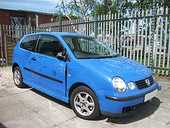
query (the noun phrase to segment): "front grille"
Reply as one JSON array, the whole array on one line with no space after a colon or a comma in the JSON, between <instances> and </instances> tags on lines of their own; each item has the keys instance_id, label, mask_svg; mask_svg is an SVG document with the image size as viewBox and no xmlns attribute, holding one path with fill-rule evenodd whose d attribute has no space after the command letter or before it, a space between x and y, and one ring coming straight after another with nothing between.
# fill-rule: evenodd
<instances>
[{"instance_id":1,"label":"front grille","mask_svg":"<svg viewBox=\"0 0 170 128\"><path fill-rule=\"evenodd\" d=\"M141 89L146 88L150 86L154 83L153 77L151 76L145 79L141 80L135 82L137 87L137 88Z\"/></svg>"}]
</instances>

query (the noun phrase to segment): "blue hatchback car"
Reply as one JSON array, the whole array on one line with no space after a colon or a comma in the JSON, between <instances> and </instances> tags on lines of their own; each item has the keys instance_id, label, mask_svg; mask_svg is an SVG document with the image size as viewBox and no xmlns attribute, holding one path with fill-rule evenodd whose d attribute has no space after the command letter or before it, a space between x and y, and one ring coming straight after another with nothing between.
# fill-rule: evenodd
<instances>
[{"instance_id":1,"label":"blue hatchback car","mask_svg":"<svg viewBox=\"0 0 170 128\"><path fill-rule=\"evenodd\" d=\"M112 49L102 43L91 37L83 36L76 33L48 32L41 32L39 33L29 34L24 36L17 44L13 52L13 64L12 69L14 82L16 86L21 87L27 85L51 96L70 104L76 115L84 119L94 119L101 114L108 114L115 115L128 112L134 106L147 101L154 97L158 90L160 90L160 85L155 81L151 70L140 64L134 61L116 54Z\"/></svg>"}]
</instances>

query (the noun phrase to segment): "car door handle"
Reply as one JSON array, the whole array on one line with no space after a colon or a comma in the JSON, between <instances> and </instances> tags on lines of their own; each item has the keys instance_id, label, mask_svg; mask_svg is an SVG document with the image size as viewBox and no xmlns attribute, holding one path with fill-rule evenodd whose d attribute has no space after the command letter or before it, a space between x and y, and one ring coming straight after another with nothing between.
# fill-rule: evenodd
<instances>
[{"instance_id":1,"label":"car door handle","mask_svg":"<svg viewBox=\"0 0 170 128\"><path fill-rule=\"evenodd\" d=\"M36 61L36 58L30 58L34 61Z\"/></svg>"}]
</instances>

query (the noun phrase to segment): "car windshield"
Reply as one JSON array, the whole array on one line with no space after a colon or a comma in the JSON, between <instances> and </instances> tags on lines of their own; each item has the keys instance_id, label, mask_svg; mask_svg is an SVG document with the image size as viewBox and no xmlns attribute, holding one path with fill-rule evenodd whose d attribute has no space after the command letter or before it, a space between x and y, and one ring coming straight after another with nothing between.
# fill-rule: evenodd
<instances>
[{"instance_id":1,"label":"car windshield","mask_svg":"<svg viewBox=\"0 0 170 128\"><path fill-rule=\"evenodd\" d=\"M70 48L74 54L78 59L88 59L92 58L90 59L97 58L109 58L118 56L119 55L115 53L112 49L105 45L101 42L100 42L93 38L87 37L64 37L64 39L67 44Z\"/></svg>"}]
</instances>

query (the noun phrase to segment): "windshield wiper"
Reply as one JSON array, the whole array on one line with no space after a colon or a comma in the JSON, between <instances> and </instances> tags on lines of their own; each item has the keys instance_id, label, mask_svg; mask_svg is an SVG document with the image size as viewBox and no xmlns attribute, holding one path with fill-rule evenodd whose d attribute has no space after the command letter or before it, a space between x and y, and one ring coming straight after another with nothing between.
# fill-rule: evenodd
<instances>
[{"instance_id":1,"label":"windshield wiper","mask_svg":"<svg viewBox=\"0 0 170 128\"><path fill-rule=\"evenodd\" d=\"M111 57L119 57L121 55L118 54L116 54Z\"/></svg>"},{"instance_id":2,"label":"windshield wiper","mask_svg":"<svg viewBox=\"0 0 170 128\"><path fill-rule=\"evenodd\" d=\"M78 57L78 59L98 59L107 58L111 58L121 56L118 54L110 56L98 56L94 57L96 56L90 57Z\"/></svg>"}]
</instances>

